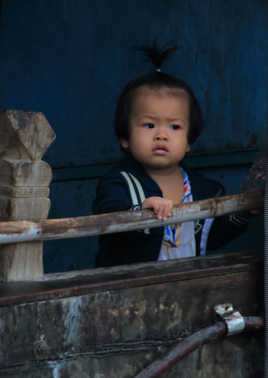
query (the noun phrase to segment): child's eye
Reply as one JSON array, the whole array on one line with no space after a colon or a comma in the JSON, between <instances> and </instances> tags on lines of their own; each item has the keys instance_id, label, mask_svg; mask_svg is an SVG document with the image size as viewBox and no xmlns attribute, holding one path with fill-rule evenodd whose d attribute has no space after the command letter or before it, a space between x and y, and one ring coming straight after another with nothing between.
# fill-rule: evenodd
<instances>
[{"instance_id":1,"label":"child's eye","mask_svg":"<svg viewBox=\"0 0 268 378\"><path fill-rule=\"evenodd\" d=\"M154 124L152 123L147 123L143 125L145 126L143 127L150 129L154 128Z\"/></svg>"},{"instance_id":2,"label":"child's eye","mask_svg":"<svg viewBox=\"0 0 268 378\"><path fill-rule=\"evenodd\" d=\"M174 124L172 125L171 126L172 130L176 130L180 129L180 125Z\"/></svg>"}]
</instances>

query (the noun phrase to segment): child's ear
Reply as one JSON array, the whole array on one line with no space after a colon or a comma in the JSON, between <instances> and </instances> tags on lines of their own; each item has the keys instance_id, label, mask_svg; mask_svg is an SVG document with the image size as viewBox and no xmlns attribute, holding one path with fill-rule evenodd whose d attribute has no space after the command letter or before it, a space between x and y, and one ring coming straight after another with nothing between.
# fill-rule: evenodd
<instances>
[{"instance_id":1,"label":"child's ear","mask_svg":"<svg viewBox=\"0 0 268 378\"><path fill-rule=\"evenodd\" d=\"M190 150L190 145L188 143L186 152L189 152Z\"/></svg>"},{"instance_id":2,"label":"child's ear","mask_svg":"<svg viewBox=\"0 0 268 378\"><path fill-rule=\"evenodd\" d=\"M129 144L127 140L125 139L120 139L120 144L123 149L127 149L129 146Z\"/></svg>"}]
</instances>

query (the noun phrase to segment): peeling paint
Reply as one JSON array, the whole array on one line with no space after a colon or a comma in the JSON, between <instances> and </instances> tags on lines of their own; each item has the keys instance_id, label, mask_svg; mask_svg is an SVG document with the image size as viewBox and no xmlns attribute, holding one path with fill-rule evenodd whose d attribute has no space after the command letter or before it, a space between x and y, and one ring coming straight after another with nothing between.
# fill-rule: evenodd
<instances>
[{"instance_id":1,"label":"peeling paint","mask_svg":"<svg viewBox=\"0 0 268 378\"><path fill-rule=\"evenodd\" d=\"M62 378L61 372L62 366L63 364L64 366L64 362L58 363L57 361L56 363L54 362L48 361L48 365L51 369L53 378Z\"/></svg>"},{"instance_id":2,"label":"peeling paint","mask_svg":"<svg viewBox=\"0 0 268 378\"><path fill-rule=\"evenodd\" d=\"M76 297L71 299L65 300L62 301L62 307L64 315L64 324L66 331L66 344L73 344L75 340L79 340L79 336L80 332L81 322L83 315L81 312L83 302L82 301L82 297Z\"/></svg>"}]
</instances>

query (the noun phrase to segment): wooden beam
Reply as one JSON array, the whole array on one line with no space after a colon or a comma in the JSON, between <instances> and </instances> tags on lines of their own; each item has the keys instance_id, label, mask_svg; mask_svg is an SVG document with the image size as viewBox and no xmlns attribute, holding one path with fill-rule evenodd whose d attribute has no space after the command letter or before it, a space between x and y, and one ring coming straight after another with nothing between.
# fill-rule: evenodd
<instances>
[{"instance_id":1,"label":"wooden beam","mask_svg":"<svg viewBox=\"0 0 268 378\"><path fill-rule=\"evenodd\" d=\"M157 220L151 210L118 212L112 213L72 218L42 220L38 222L24 221L4 222L0 222L0 244L14 243L41 240L48 240L61 239L91 236L101 234L115 233L163 226L172 223L178 223L195 220L221 216L227 214L261 208L263 207L264 190L259 188L248 192L208 199L180 205L174 207L172 216L165 220Z\"/></svg>"}]
</instances>

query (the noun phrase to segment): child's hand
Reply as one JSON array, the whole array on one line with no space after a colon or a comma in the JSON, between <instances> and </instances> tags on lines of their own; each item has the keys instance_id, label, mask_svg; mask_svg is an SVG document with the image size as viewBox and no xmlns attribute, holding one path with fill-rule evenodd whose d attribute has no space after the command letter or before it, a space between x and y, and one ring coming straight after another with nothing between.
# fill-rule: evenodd
<instances>
[{"instance_id":1,"label":"child's hand","mask_svg":"<svg viewBox=\"0 0 268 378\"><path fill-rule=\"evenodd\" d=\"M160 197L149 197L144 200L144 201L142 205L142 209L152 209L156 215L158 219L160 219L164 220L172 215L173 202L164 198Z\"/></svg>"}]
</instances>

